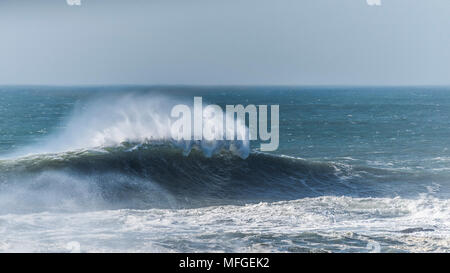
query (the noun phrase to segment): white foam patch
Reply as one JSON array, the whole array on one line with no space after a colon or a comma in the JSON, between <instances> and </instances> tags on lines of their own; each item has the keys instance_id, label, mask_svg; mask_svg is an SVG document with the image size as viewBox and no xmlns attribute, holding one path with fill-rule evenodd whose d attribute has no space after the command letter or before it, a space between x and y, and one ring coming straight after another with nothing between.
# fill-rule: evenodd
<instances>
[{"instance_id":1,"label":"white foam patch","mask_svg":"<svg viewBox=\"0 0 450 273\"><path fill-rule=\"evenodd\" d=\"M153 252L226 251L249 252L272 251L334 251L339 252L360 251L367 252L373 250L372 246L380 245L380 251L407 251L416 252L431 251L442 252L450 251L450 224L449 201L427 196L417 199L387 198L358 198L325 196L291 201L255 204L243 206L224 206L178 210L157 209L145 210L115 210L68 214L46 213L19 215L0 215L0 251L66 251L66 244L74 241L79 243L81 252L111 252L134 251Z\"/></svg>"}]
</instances>

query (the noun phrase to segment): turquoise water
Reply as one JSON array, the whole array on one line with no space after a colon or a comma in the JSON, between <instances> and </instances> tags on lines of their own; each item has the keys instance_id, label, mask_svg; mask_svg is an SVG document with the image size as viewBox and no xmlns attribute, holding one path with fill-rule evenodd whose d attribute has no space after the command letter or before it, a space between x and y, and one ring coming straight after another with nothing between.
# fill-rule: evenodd
<instances>
[{"instance_id":1,"label":"turquoise water","mask_svg":"<svg viewBox=\"0 0 450 273\"><path fill-rule=\"evenodd\" d=\"M75 241L81 251L163 251L331 251L342 252L365 251L448 251L450 243L449 177L450 149L450 89L433 87L393 87L379 88L357 87L123 87L0 87L0 251L68 251ZM205 104L280 105L280 144L278 150L268 153L258 152L259 142L252 142L248 150L249 156L244 159L223 148L210 157L205 155L202 145L187 154L164 138L168 130L163 121L173 105L180 103L192 104L194 96L202 96Z\"/></svg>"}]
</instances>

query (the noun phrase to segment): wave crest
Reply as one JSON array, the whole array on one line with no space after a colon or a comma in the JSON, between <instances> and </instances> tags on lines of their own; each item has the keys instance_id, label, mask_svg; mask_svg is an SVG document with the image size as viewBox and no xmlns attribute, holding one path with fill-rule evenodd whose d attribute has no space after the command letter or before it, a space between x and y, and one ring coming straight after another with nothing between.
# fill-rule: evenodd
<instances>
[{"instance_id":1,"label":"wave crest","mask_svg":"<svg viewBox=\"0 0 450 273\"><path fill-rule=\"evenodd\" d=\"M183 149L185 154L188 154L193 146L201 147L203 152L208 156L226 149L243 158L248 157L250 150L248 140L222 141L209 141L205 140L199 141L176 141L172 139L170 131L170 109L177 104L193 105L191 101L173 98L165 95L133 93L105 96L95 98L84 104L78 104L68 119L60 126L63 128L49 136L43 141L9 155L8 158L34 154L57 153L77 150L119 146L125 143L141 143L170 142Z\"/></svg>"}]
</instances>

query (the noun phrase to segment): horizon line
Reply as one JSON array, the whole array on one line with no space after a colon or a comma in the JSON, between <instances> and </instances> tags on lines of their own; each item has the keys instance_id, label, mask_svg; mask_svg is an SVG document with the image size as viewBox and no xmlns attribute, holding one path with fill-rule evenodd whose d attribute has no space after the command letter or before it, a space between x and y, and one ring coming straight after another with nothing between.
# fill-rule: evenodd
<instances>
[{"instance_id":1,"label":"horizon line","mask_svg":"<svg viewBox=\"0 0 450 273\"><path fill-rule=\"evenodd\" d=\"M128 83L124 84L110 83L111 84L103 83L98 84L0 84L0 88L7 87L43 87L60 88L81 87L79 88L88 87L199 87L203 88L214 87L288 87L307 87L311 88L316 87L344 87L342 88L351 87L370 87L374 88L393 87L439 87L443 88L446 87L450 87L450 84L381 84L377 85L369 84L366 85L362 84L132 84Z\"/></svg>"}]
</instances>

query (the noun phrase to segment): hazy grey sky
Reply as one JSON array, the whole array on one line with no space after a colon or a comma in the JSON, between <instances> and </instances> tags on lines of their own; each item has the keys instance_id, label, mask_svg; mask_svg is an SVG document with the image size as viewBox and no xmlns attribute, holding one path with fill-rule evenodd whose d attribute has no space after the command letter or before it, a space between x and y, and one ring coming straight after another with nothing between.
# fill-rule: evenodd
<instances>
[{"instance_id":1,"label":"hazy grey sky","mask_svg":"<svg viewBox=\"0 0 450 273\"><path fill-rule=\"evenodd\" d=\"M0 84L242 84L347 84L362 85L431 84L450 85L450 0L383 0L380 7L367 6L366 0L81 0L82 6L68 6L65 0L0 0Z\"/></svg>"}]
</instances>

